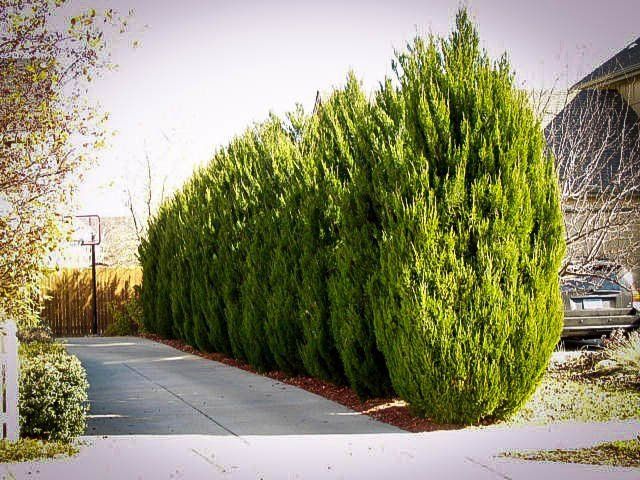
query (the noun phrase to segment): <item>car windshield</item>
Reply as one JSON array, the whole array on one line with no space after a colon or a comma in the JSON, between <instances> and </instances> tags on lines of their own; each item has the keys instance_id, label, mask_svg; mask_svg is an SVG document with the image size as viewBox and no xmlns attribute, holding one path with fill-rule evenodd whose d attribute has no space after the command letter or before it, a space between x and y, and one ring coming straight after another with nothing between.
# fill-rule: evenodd
<instances>
[{"instance_id":1,"label":"car windshield","mask_svg":"<svg viewBox=\"0 0 640 480\"><path fill-rule=\"evenodd\" d=\"M595 276L571 276L563 280L562 285L562 291L630 291L632 288L632 283L627 272L619 272L610 275L606 278Z\"/></svg>"}]
</instances>

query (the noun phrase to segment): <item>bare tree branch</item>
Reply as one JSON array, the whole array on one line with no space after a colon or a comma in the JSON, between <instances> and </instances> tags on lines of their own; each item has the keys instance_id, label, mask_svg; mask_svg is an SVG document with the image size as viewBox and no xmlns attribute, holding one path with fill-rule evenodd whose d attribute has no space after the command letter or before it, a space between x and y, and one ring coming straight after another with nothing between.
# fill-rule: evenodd
<instances>
[{"instance_id":1,"label":"bare tree branch","mask_svg":"<svg viewBox=\"0 0 640 480\"><path fill-rule=\"evenodd\" d=\"M555 158L560 180L560 189L565 220L567 252L561 271L562 276L577 271L584 275L602 275L602 260L637 271L640 267L640 130L637 115L616 90L586 90L573 94L554 92L538 92L533 99L535 106L543 115L554 109L553 103L561 105L558 112L545 128L549 148Z\"/></svg>"}]
</instances>

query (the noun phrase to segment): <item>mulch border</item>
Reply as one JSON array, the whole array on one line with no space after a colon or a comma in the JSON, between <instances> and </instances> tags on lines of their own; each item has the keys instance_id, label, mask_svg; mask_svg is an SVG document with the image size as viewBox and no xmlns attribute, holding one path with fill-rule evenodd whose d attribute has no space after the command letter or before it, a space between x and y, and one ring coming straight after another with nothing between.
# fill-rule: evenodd
<instances>
[{"instance_id":1,"label":"mulch border","mask_svg":"<svg viewBox=\"0 0 640 480\"><path fill-rule=\"evenodd\" d=\"M464 427L457 425L438 424L428 419L415 416L411 412L407 404L398 398L375 398L361 401L353 389L347 386L339 386L326 381L311 377L299 375L291 376L281 371L259 372L248 364L220 353L209 353L200 351L180 340L174 339L166 339L153 334L140 334L139 336L146 339L167 345L178 350L240 369L300 388L323 397L347 407L358 413L369 416L374 419L397 427L406 431L415 433L459 429Z\"/></svg>"}]
</instances>

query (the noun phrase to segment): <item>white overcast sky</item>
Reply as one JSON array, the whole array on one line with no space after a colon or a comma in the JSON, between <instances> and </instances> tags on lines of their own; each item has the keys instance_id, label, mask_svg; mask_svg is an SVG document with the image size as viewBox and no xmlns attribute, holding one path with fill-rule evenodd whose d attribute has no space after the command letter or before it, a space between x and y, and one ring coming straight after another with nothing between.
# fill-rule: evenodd
<instances>
[{"instance_id":1,"label":"white overcast sky","mask_svg":"<svg viewBox=\"0 0 640 480\"><path fill-rule=\"evenodd\" d=\"M207 161L216 147L222 145L253 122L263 120L271 109L280 114L300 103L310 109L316 93L342 83L348 70L353 69L369 90L389 72L394 49L402 48L416 33L448 34L453 25L458 0L334 1L277 1L133 0L99 1L71 0L72 9L88 5L100 8L135 9L134 34L114 44L113 60L120 65L118 71L107 73L93 85L91 96L111 114L110 127L118 132L96 166L86 175L76 199L78 212L112 215L126 215L122 192L124 185L141 188L139 164L146 151L152 156L158 180L167 175L169 187L179 185L197 165ZM552 86L559 76L559 86L564 88L640 35L640 2L636 0L470 0L466 2L478 26L484 47L495 57L507 51L520 84L535 88ZM127 44L135 37L142 45L134 50Z\"/></svg>"}]
</instances>

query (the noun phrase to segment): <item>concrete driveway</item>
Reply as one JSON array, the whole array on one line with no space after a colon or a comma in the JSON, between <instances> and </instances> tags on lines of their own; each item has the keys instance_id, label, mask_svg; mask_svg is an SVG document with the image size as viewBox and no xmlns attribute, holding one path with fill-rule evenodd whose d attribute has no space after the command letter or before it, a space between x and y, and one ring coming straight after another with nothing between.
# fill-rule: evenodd
<instances>
[{"instance_id":1,"label":"concrete driveway","mask_svg":"<svg viewBox=\"0 0 640 480\"><path fill-rule=\"evenodd\" d=\"M86 435L140 435L197 434L242 436L247 435L340 434L397 433L401 430L356 413L343 406L306 391L258 375L182 352L162 344L135 337L102 337L98 338L64 338L69 352L78 356L87 371L90 387L89 394L91 406Z\"/></svg>"},{"instance_id":2,"label":"concrete driveway","mask_svg":"<svg viewBox=\"0 0 640 480\"><path fill-rule=\"evenodd\" d=\"M640 430L639 420L586 424L571 423L543 426L471 428L459 430L411 434L377 422L308 392L240 370L183 353L163 345L136 338L87 338L67 340L69 350L80 357L89 374L92 407L88 433L77 457L57 460L0 465L0 479L58 480L185 479L370 479L524 479L528 480L577 478L583 480L638 479L640 470L599 466L520 461L496 456L505 451L587 447L600 442L634 438Z\"/></svg>"}]
</instances>

